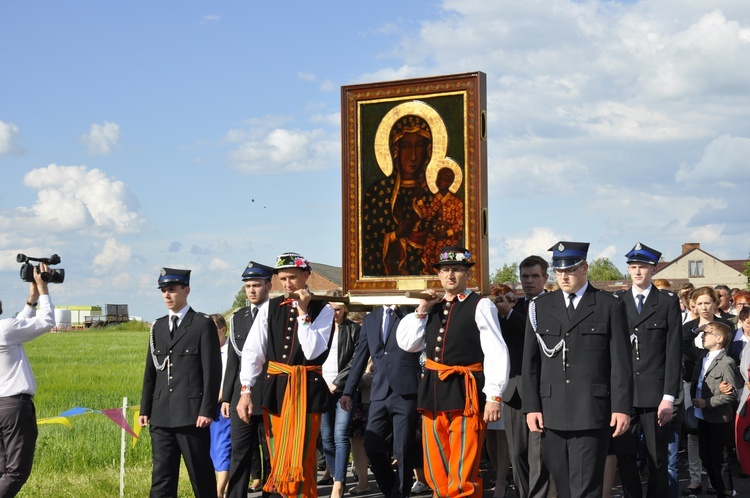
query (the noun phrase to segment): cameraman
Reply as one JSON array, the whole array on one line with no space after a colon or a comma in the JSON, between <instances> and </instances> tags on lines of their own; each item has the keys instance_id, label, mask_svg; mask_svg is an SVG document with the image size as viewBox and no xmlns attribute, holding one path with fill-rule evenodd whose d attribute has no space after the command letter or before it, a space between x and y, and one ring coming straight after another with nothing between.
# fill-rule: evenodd
<instances>
[{"instance_id":1,"label":"cameraman","mask_svg":"<svg viewBox=\"0 0 750 498\"><path fill-rule=\"evenodd\" d=\"M35 409L32 399L36 391L36 383L22 344L32 340L50 330L55 324L54 309L49 296L47 283L42 278L42 273L50 270L44 262L34 269L34 282L30 283L29 297L25 307L15 318L0 319L0 432L2 439L0 443L0 497L6 498L15 497L31 473L36 441L38 434ZM39 304L40 312L36 313L36 305ZM2 309L0 301L0 314Z\"/></svg>"}]
</instances>

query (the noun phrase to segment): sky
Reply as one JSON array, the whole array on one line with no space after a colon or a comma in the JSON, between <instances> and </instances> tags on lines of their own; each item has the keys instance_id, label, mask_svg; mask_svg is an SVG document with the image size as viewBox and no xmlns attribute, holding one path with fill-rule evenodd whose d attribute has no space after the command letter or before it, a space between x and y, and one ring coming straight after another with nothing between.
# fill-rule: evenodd
<instances>
[{"instance_id":1,"label":"sky","mask_svg":"<svg viewBox=\"0 0 750 498\"><path fill-rule=\"evenodd\" d=\"M156 284L161 266L192 269L190 305L206 313L227 311L241 285L240 275L249 260L272 264L278 254L292 250L315 262L341 267L342 235L340 94L343 85L481 71L487 74L490 271L534 253L548 257L547 249L559 240L590 241L589 259L608 257L624 272L625 254L639 241L662 252L667 261L679 256L683 242L700 242L702 249L721 259L745 259L750 251L750 3L745 0L650 0L621 2L552 0L337 1L111 2L0 2L0 275L5 317L22 308L29 285L19 280L16 253L45 257L59 253L67 278L50 291L55 305L129 304L131 314L150 321L166 312Z\"/></svg>"}]
</instances>

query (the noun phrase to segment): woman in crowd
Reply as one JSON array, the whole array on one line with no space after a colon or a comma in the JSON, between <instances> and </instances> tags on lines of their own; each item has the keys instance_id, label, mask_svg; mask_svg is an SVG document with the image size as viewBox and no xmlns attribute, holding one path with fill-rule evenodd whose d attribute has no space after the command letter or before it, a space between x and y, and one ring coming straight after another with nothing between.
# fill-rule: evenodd
<instances>
[{"instance_id":1,"label":"woman in crowd","mask_svg":"<svg viewBox=\"0 0 750 498\"><path fill-rule=\"evenodd\" d=\"M335 407L322 415L321 426L321 434L328 470L333 480L332 497L342 497L345 491L346 475L351 445L349 431L351 412L342 409L339 401L347 381L356 347L360 334L360 326L346 318L347 310L343 303L331 303L335 313L334 326L329 354L322 367L323 377L327 382L336 402Z\"/></svg>"}]
</instances>

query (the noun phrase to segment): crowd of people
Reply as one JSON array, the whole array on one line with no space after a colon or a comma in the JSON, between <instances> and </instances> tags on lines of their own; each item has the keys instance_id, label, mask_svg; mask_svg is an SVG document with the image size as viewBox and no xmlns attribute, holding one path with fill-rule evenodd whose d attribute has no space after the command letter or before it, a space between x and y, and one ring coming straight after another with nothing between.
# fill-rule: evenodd
<instances>
[{"instance_id":1,"label":"crowd of people","mask_svg":"<svg viewBox=\"0 0 750 498\"><path fill-rule=\"evenodd\" d=\"M475 261L465 247L444 246L431 262L442 288L426 290L416 307L385 305L350 317L341 296L314 296L307 285L312 268L298 253L283 253L272 267L251 261L241 274L248 305L227 317L198 313L189 306L190 270L163 268L157 282L169 314L153 322L150 333L139 421L150 432L153 462L151 497L176 497L180 464L183 459L196 497L246 497L249 490L271 495L316 497L318 484L331 484L331 496L375 494L366 474L371 470L381 495L402 497L429 492L438 497L482 496L487 487L479 472L484 455L495 469L494 497L504 497L511 482L518 497L608 497L618 474L626 497L736 495L732 472L750 473L750 418L745 409L750 387L750 292L721 286L696 288L689 284L672 292L669 282L653 278L661 253L639 242L626 256L631 288L613 293L594 288L588 280L587 243L560 241L551 248L554 285L548 282L549 263L541 256L529 256L518 266L523 297L507 285L494 285L486 297L466 288ZM0 321L2 376L0 411L3 439L0 496L15 496L30 473L37 435L32 397L36 387L22 344L49 330L55 323L42 263L31 284L26 308L14 318ZM690 476L688 485L679 489L678 453L685 446ZM270 300L271 280L275 274L285 293ZM326 474L319 480L316 451L321 445ZM357 483L346 489L350 454ZM709 488L704 490L703 471L708 475Z\"/></svg>"}]
</instances>

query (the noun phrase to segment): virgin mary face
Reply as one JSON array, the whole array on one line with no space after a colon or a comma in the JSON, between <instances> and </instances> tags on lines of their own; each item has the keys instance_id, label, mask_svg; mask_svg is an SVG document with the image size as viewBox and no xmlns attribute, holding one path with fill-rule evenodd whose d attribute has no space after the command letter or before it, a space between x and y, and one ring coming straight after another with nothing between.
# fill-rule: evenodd
<instances>
[{"instance_id":1,"label":"virgin mary face","mask_svg":"<svg viewBox=\"0 0 750 498\"><path fill-rule=\"evenodd\" d=\"M408 180L418 178L423 172L425 166L429 159L429 141L424 137L416 133L411 132L404 134L398 142L398 153L397 162L402 179Z\"/></svg>"}]
</instances>

